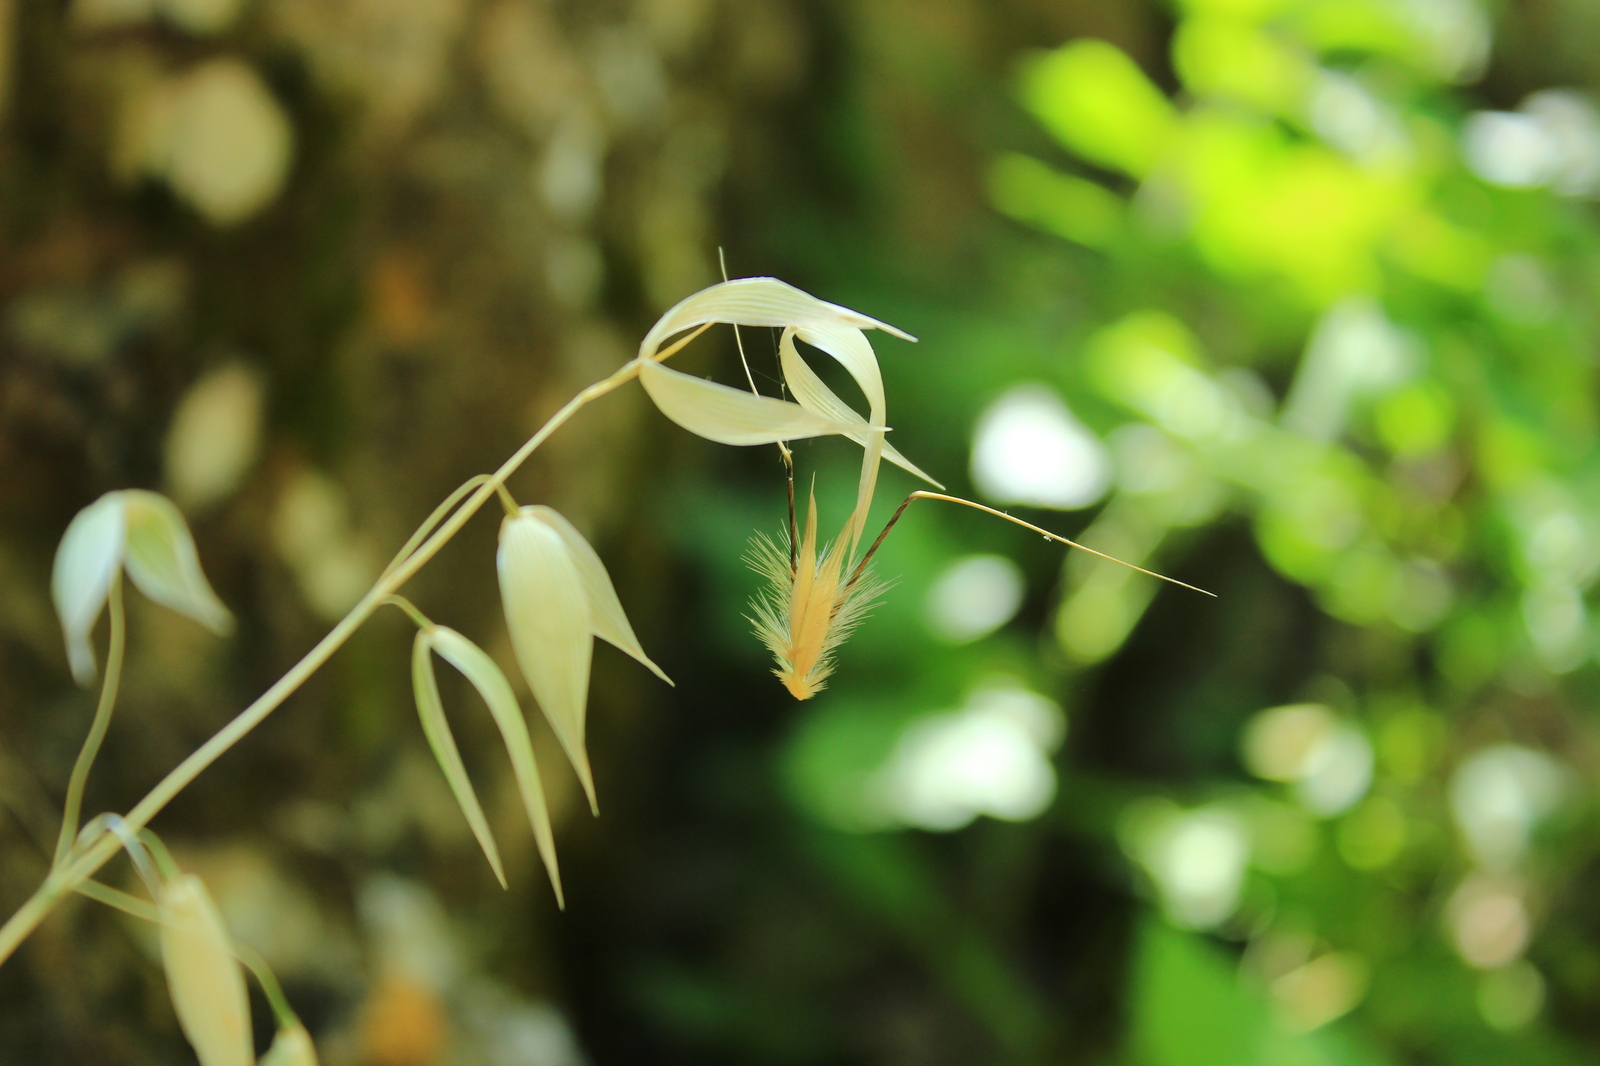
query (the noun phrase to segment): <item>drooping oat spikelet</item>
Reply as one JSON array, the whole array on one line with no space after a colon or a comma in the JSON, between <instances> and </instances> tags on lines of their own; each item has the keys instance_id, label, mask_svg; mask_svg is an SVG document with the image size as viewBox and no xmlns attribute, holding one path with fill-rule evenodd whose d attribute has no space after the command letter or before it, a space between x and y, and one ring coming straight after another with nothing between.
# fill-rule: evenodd
<instances>
[{"instance_id":1,"label":"drooping oat spikelet","mask_svg":"<svg viewBox=\"0 0 1600 1066\"><path fill-rule=\"evenodd\" d=\"M756 633L777 659L776 674L795 699L806 700L817 693L834 670L833 653L865 617L885 586L865 570L852 579L843 572L848 550L841 539L817 549L817 505L813 494L809 502L805 531L799 548L792 556L764 535L755 538L747 560L769 583L751 604Z\"/></svg>"},{"instance_id":2,"label":"drooping oat spikelet","mask_svg":"<svg viewBox=\"0 0 1600 1066\"><path fill-rule=\"evenodd\" d=\"M62 624L73 676L82 685L93 679L96 667L89 635L107 599L114 574L122 566L137 587L151 599L188 616L222 635L232 629L232 616L212 590L201 569L193 539L179 510L168 498L145 490L117 490L106 494L77 514L64 534L54 562L51 591Z\"/></svg>"},{"instance_id":3,"label":"drooping oat spikelet","mask_svg":"<svg viewBox=\"0 0 1600 1066\"><path fill-rule=\"evenodd\" d=\"M444 715L432 663L432 654L436 653L464 675L482 697L498 727L512 763L514 776L540 852L559 905L565 907L548 809L526 722L507 678L490 657L466 637L447 627L431 625L419 630L414 644L413 673L415 696L425 735L458 803L502 887L507 886L495 841L474 791Z\"/></svg>"},{"instance_id":4,"label":"drooping oat spikelet","mask_svg":"<svg viewBox=\"0 0 1600 1066\"><path fill-rule=\"evenodd\" d=\"M911 342L915 338L887 324L855 311L819 299L775 278L757 277L736 279L714 284L687 297L664 313L641 342L639 353L641 359L651 358L668 337L699 325L714 322L751 326L786 327L805 327L838 324L861 329L880 329Z\"/></svg>"},{"instance_id":5,"label":"drooping oat spikelet","mask_svg":"<svg viewBox=\"0 0 1600 1066\"><path fill-rule=\"evenodd\" d=\"M872 427L881 431L882 385L875 356L861 331L879 328L911 341L915 339L875 319L819 299L774 278L744 278L713 285L682 300L659 319L641 343L638 360L640 382L660 410L684 429L720 443L745 446L837 434L868 446ZM850 371L870 400L871 424L841 402L818 380L815 388L795 391L798 403L763 396L705 381L663 366L660 361L682 342L663 350L662 344L676 333L717 322L735 325L779 327L798 334L836 358Z\"/></svg>"},{"instance_id":6,"label":"drooping oat spikelet","mask_svg":"<svg viewBox=\"0 0 1600 1066\"><path fill-rule=\"evenodd\" d=\"M414 642L412 664L414 696L425 737L445 777L449 787L502 888L507 884L497 845L472 785L445 715L432 662L434 633L425 629L418 632Z\"/></svg>"},{"instance_id":7,"label":"drooping oat spikelet","mask_svg":"<svg viewBox=\"0 0 1600 1066\"><path fill-rule=\"evenodd\" d=\"M243 971L221 920L201 880L192 874L183 874L163 884L158 901L161 924L161 952L178 1021L203 1066L251 1066L254 1062L249 1007Z\"/></svg>"},{"instance_id":8,"label":"drooping oat spikelet","mask_svg":"<svg viewBox=\"0 0 1600 1066\"><path fill-rule=\"evenodd\" d=\"M296 1024L280 1028L270 1048L260 1060L258 1066L318 1066L318 1060L313 1042L303 1026Z\"/></svg>"},{"instance_id":9,"label":"drooping oat spikelet","mask_svg":"<svg viewBox=\"0 0 1600 1066\"><path fill-rule=\"evenodd\" d=\"M569 521L547 506L525 506L502 522L497 564L505 614L516 657L529 686L578 775L594 811L598 807L585 743L586 711L593 637L597 636L617 646L670 684L670 680L643 652L598 556Z\"/></svg>"},{"instance_id":10,"label":"drooping oat spikelet","mask_svg":"<svg viewBox=\"0 0 1600 1066\"><path fill-rule=\"evenodd\" d=\"M736 445L778 443L788 463L788 440L838 434L864 447L855 505L836 539L819 548L813 499L803 541L780 552L770 540L757 538L749 562L769 580L769 586L752 605L752 624L778 660L777 674L796 699L807 699L818 691L832 670L832 653L862 619L881 589L857 554L874 495L881 462L884 458L937 485L886 441L886 402L880 366L864 330L878 329L912 342L915 338L876 319L814 297L771 277L728 280L687 297L663 315L640 344L640 382L662 412L689 431L717 442ZM760 396L746 367L749 392L717 385L666 368L658 361L677 348L661 348L670 337L712 322L781 328L780 365L795 402ZM868 403L865 417L840 399L801 358L795 346L796 337L826 353L846 368Z\"/></svg>"}]
</instances>

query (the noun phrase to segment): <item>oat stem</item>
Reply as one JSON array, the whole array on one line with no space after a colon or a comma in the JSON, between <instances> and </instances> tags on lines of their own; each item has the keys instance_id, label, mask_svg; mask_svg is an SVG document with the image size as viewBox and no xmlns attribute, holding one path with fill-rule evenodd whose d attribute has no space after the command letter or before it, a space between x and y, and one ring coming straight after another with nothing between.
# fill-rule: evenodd
<instances>
[{"instance_id":1,"label":"oat stem","mask_svg":"<svg viewBox=\"0 0 1600 1066\"><path fill-rule=\"evenodd\" d=\"M776 441L787 473L788 497L789 561L791 575L796 571L798 534L796 524L792 452L785 441ZM734 322L733 327L738 352L751 392L756 395L761 395L755 384L743 344L738 324ZM719 245L718 253L723 282L729 281L724 250Z\"/></svg>"},{"instance_id":2,"label":"oat stem","mask_svg":"<svg viewBox=\"0 0 1600 1066\"><path fill-rule=\"evenodd\" d=\"M852 573L844 588L847 592L863 574L868 563L911 502L918 499L931 499L960 504L999 517L1045 537L1146 575L1216 598L1215 594L1178 580L1121 560L1012 516L1002 511L968 500L939 493L918 490L913 492L901 503Z\"/></svg>"},{"instance_id":3,"label":"oat stem","mask_svg":"<svg viewBox=\"0 0 1600 1066\"><path fill-rule=\"evenodd\" d=\"M504 511L507 516L515 516L518 512L518 506L515 500L503 484L496 485L496 491L502 505Z\"/></svg>"},{"instance_id":4,"label":"oat stem","mask_svg":"<svg viewBox=\"0 0 1600 1066\"><path fill-rule=\"evenodd\" d=\"M399 595L390 595L383 600L383 605L395 606L409 616L419 629L430 631L434 628L434 624L407 598Z\"/></svg>"},{"instance_id":5,"label":"oat stem","mask_svg":"<svg viewBox=\"0 0 1600 1066\"><path fill-rule=\"evenodd\" d=\"M52 866L59 866L70 851L77 833L84 791L88 775L106 734L117 697L125 648L125 621L120 567L113 575L108 592L110 623L109 646L102 688L91 727L77 758L70 777L63 810L63 818Z\"/></svg>"},{"instance_id":6,"label":"oat stem","mask_svg":"<svg viewBox=\"0 0 1600 1066\"><path fill-rule=\"evenodd\" d=\"M402 562L426 537L437 525L466 495L489 479L488 474L478 474L470 478L450 494L418 528L393 558L383 572L385 576Z\"/></svg>"},{"instance_id":7,"label":"oat stem","mask_svg":"<svg viewBox=\"0 0 1600 1066\"><path fill-rule=\"evenodd\" d=\"M399 555L362 599L294 666L258 698L165 776L123 819L130 832L138 832L205 769L252 730L314 674L385 601L441 550L527 458L582 407L637 377L641 361L633 359L608 377L581 390L492 474L470 491L465 485L442 504L411 539L418 543L410 552ZM118 850L117 838L102 834L92 843L56 864L33 895L0 928L0 963L4 962L62 898L101 868ZM711 327L708 323L649 358L663 361ZM472 494L454 511L449 508L467 490ZM425 531L435 522L440 523L430 535Z\"/></svg>"},{"instance_id":8,"label":"oat stem","mask_svg":"<svg viewBox=\"0 0 1600 1066\"><path fill-rule=\"evenodd\" d=\"M262 956L251 948L229 937L229 947L232 954L254 974L280 1026L299 1024L299 1019L288 1002L280 984ZM158 906L90 878L74 886L74 892L145 921L161 926L162 920Z\"/></svg>"}]
</instances>

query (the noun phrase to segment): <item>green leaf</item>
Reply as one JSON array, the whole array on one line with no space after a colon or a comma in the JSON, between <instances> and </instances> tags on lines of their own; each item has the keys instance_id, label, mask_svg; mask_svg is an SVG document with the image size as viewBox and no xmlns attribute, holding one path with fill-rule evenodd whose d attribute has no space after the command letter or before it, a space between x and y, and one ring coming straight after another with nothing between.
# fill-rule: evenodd
<instances>
[{"instance_id":1,"label":"green leaf","mask_svg":"<svg viewBox=\"0 0 1600 1066\"><path fill-rule=\"evenodd\" d=\"M1103 40L1081 39L1034 59L1022 71L1021 92L1023 103L1060 142L1088 160L1141 178L1148 173L1165 150L1177 123L1172 104L1125 53Z\"/></svg>"},{"instance_id":2,"label":"green leaf","mask_svg":"<svg viewBox=\"0 0 1600 1066\"><path fill-rule=\"evenodd\" d=\"M1042 162L1017 153L1006 153L991 166L988 181L990 198L998 210L1014 219L1089 248L1102 249L1110 247L1122 235L1125 207L1120 197L1096 183L1057 171Z\"/></svg>"}]
</instances>

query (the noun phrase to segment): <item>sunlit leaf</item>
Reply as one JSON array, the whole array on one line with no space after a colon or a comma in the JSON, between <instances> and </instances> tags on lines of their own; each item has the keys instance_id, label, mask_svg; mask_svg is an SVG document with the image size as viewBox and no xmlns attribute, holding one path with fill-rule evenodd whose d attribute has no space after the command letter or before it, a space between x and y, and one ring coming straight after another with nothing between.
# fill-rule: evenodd
<instances>
[{"instance_id":1,"label":"sunlit leaf","mask_svg":"<svg viewBox=\"0 0 1600 1066\"><path fill-rule=\"evenodd\" d=\"M1109 248L1122 232L1126 210L1123 200L1111 191L1091 181L1057 171L1044 163L1019 153L1005 153L991 166L988 177L988 188L991 201L1003 213L1018 221L1033 225L1058 236L1095 249Z\"/></svg>"},{"instance_id":2,"label":"sunlit leaf","mask_svg":"<svg viewBox=\"0 0 1600 1066\"><path fill-rule=\"evenodd\" d=\"M1176 116L1169 101L1125 52L1102 40L1083 38L1037 57L1023 69L1021 92L1023 102L1059 141L1088 160L1141 178L1148 172L1165 149L1176 126Z\"/></svg>"},{"instance_id":3,"label":"sunlit leaf","mask_svg":"<svg viewBox=\"0 0 1600 1066\"><path fill-rule=\"evenodd\" d=\"M1291 113L1303 103L1315 69L1304 54L1262 30L1232 17L1203 16L1184 19L1173 42L1174 65L1187 88L1196 95L1220 97L1249 104L1271 113Z\"/></svg>"}]
</instances>

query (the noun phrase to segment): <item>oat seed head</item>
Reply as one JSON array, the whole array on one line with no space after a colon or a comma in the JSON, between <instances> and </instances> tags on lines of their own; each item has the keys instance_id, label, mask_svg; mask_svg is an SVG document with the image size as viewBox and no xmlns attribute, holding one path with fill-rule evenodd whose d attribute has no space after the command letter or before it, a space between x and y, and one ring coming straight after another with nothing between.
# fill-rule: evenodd
<instances>
[{"instance_id":1,"label":"oat seed head","mask_svg":"<svg viewBox=\"0 0 1600 1066\"><path fill-rule=\"evenodd\" d=\"M585 744L586 708L592 650L589 606L580 577L560 534L541 518L525 509L502 521L497 568L508 629L521 671L573 766L594 809L598 808Z\"/></svg>"},{"instance_id":2,"label":"oat seed head","mask_svg":"<svg viewBox=\"0 0 1600 1066\"><path fill-rule=\"evenodd\" d=\"M746 560L768 583L751 603L751 620L757 635L777 659L775 673L795 699L807 700L823 688L834 667L834 653L872 608L885 586L867 571L852 583L843 578L847 550L839 540L817 548L817 513L814 493L809 501L806 525L793 571L790 567L787 543L781 546L765 535L758 535L753 541Z\"/></svg>"},{"instance_id":3,"label":"oat seed head","mask_svg":"<svg viewBox=\"0 0 1600 1066\"><path fill-rule=\"evenodd\" d=\"M685 374L654 362L641 363L640 378L642 386L660 411L682 428L718 443L739 446L759 445L832 434L848 434L853 427L827 419L795 403L754 394Z\"/></svg>"},{"instance_id":4,"label":"oat seed head","mask_svg":"<svg viewBox=\"0 0 1600 1066\"><path fill-rule=\"evenodd\" d=\"M866 448L870 427L869 422L835 394L811 368L797 350L794 341L795 337L831 353L831 349L823 346L844 331L827 334L813 330L786 330L779 344L780 364L786 385L801 406L831 421L848 425L851 429L841 435ZM913 464L891 445L886 442L883 446L883 457L936 487L944 487ZM866 338L856 329L855 334L864 345Z\"/></svg>"},{"instance_id":5,"label":"oat seed head","mask_svg":"<svg viewBox=\"0 0 1600 1066\"><path fill-rule=\"evenodd\" d=\"M859 329L881 329L904 340L915 341L914 337L885 323L854 311L819 299L775 278L757 277L736 279L715 284L690 295L664 313L641 342L638 355L641 360L651 359L666 339L680 332L708 323L777 327L841 324Z\"/></svg>"}]
</instances>

